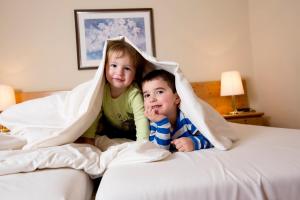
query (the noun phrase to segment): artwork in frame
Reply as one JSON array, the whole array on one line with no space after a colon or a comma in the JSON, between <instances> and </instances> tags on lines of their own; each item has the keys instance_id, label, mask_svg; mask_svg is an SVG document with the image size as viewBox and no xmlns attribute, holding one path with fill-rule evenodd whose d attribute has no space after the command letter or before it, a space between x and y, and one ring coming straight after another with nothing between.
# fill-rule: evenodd
<instances>
[{"instance_id":1,"label":"artwork in frame","mask_svg":"<svg viewBox=\"0 0 300 200\"><path fill-rule=\"evenodd\" d=\"M153 23L153 13L152 8L138 8L134 9L96 9L74 10L76 34L77 54L78 68L79 70L92 69L96 69L103 58L102 56L104 44L107 39L119 36L125 36L137 46L140 50L145 52L150 55L155 56L154 30Z\"/></svg>"}]
</instances>

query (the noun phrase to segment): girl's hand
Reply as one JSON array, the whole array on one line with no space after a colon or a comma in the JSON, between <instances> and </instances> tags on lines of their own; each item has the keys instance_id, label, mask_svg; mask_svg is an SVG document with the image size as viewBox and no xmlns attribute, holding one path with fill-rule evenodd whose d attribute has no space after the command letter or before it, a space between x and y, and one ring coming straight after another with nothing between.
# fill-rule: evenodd
<instances>
[{"instance_id":1,"label":"girl's hand","mask_svg":"<svg viewBox=\"0 0 300 200\"><path fill-rule=\"evenodd\" d=\"M183 152L189 152L194 150L194 144L192 140L193 139L191 139L187 137L183 137L176 139L172 141L171 140L171 144L175 144L174 145L178 151Z\"/></svg>"},{"instance_id":2,"label":"girl's hand","mask_svg":"<svg viewBox=\"0 0 300 200\"><path fill-rule=\"evenodd\" d=\"M145 111L144 114L150 121L157 122L165 118L166 118L166 116L159 114L158 110L152 109L151 106L147 106L149 107L145 107Z\"/></svg>"}]
</instances>

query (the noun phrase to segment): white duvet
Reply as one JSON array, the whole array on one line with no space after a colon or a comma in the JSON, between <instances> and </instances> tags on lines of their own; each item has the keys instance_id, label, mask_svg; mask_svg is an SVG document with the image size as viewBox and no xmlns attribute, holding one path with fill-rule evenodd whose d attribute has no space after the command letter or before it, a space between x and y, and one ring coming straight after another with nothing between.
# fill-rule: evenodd
<instances>
[{"instance_id":1,"label":"white duvet","mask_svg":"<svg viewBox=\"0 0 300 200\"><path fill-rule=\"evenodd\" d=\"M104 73L104 60L103 58L93 79L77 86L72 91L62 92L50 96L29 101L13 106L1 113L0 118L0 124L4 125L11 130L11 134L20 138L26 140L26 144L21 148L26 149L34 149L44 147L54 146L71 143L81 136L86 129L91 125L100 111L102 102L103 87L105 82ZM127 38L121 37L116 40L123 39L139 51L144 58L156 68L160 69L164 69L174 74L176 79L176 86L178 93L181 98L181 109L191 120L195 125L210 141L217 149L226 150L230 148L232 144L230 140L226 137L231 134L233 130L229 127L225 120L210 106L195 95L189 83L181 72L177 63L171 62L164 62L158 61L154 58L138 50ZM106 41L103 52L105 57L107 43Z\"/></svg>"},{"instance_id":2,"label":"white duvet","mask_svg":"<svg viewBox=\"0 0 300 200\"><path fill-rule=\"evenodd\" d=\"M87 144L77 144L73 143L60 146L46 147L37 149L21 150L14 150L0 151L0 175L14 174L14 173L35 171L36 169L55 168L62 168L66 167L83 170L93 178L101 176L108 167L116 165L138 163L143 162L143 163L161 160L167 157L171 153L165 150L157 148L154 144L148 141L142 141L140 142L127 142L120 144L113 145L103 152L102 152L95 146Z\"/></svg>"},{"instance_id":3,"label":"white duvet","mask_svg":"<svg viewBox=\"0 0 300 200\"><path fill-rule=\"evenodd\" d=\"M70 167L77 169L82 169L92 176L100 176L106 168L113 163L147 162L160 160L168 156L168 152L156 148L148 142L140 143L136 142L119 145L102 152L93 147L86 145L71 144L84 133L96 118L101 109L103 90L105 79L103 75L104 71L104 63L103 59L93 79L79 85L70 91L62 92L49 96L25 102L11 107L0 114L0 123L11 130L10 136L0 136L0 175L21 172L32 171L36 169L47 168ZM177 63L171 62L162 62L140 51L126 38L121 37L113 40L124 40L135 48L153 66L158 69L164 69L174 74L176 79L176 87L181 100L180 108L190 119L200 131L218 150L226 150L230 148L232 144L231 140L227 136L231 135L233 131L223 118L210 106L195 95L192 88L181 72ZM108 40L105 44L103 52L105 58L106 48Z\"/></svg>"}]
</instances>

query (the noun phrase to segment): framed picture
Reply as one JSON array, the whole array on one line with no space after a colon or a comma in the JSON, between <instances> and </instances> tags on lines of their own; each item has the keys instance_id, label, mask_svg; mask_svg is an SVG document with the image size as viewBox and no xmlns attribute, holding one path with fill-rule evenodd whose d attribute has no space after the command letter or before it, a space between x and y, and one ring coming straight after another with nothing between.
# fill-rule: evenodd
<instances>
[{"instance_id":1,"label":"framed picture","mask_svg":"<svg viewBox=\"0 0 300 200\"><path fill-rule=\"evenodd\" d=\"M78 68L79 70L92 69L96 69L100 63L101 59L103 59L103 49L105 41L109 38L120 36L125 36L139 48L140 50L145 52L150 55L155 56L154 32L153 23L153 13L151 8L138 8L134 9L102 9L74 10L76 34L77 54Z\"/></svg>"}]
</instances>

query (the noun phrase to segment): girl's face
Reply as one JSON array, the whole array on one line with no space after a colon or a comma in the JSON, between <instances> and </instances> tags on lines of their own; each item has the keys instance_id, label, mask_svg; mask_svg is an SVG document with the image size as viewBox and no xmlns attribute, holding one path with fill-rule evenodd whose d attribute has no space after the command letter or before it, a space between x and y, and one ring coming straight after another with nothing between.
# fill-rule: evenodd
<instances>
[{"instance_id":1,"label":"girl's face","mask_svg":"<svg viewBox=\"0 0 300 200\"><path fill-rule=\"evenodd\" d=\"M128 86L130 86L133 81L135 77L136 71L136 69L131 60L129 55L127 53L123 53L115 52L117 53L112 53L108 58L105 68L105 72L106 78L110 85L111 90L125 91L126 90Z\"/></svg>"},{"instance_id":2,"label":"girl's face","mask_svg":"<svg viewBox=\"0 0 300 200\"><path fill-rule=\"evenodd\" d=\"M165 81L161 78L157 78L152 80L144 82L142 86L143 93L144 99L144 103L145 109L147 109L154 110L156 114L163 115L169 118L169 119L175 114L176 116L176 112L179 102L180 104L180 99L177 93L173 93L172 89L169 86L166 81Z\"/></svg>"}]
</instances>

